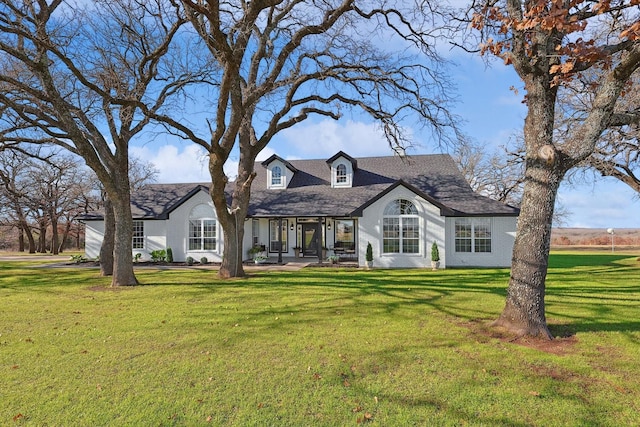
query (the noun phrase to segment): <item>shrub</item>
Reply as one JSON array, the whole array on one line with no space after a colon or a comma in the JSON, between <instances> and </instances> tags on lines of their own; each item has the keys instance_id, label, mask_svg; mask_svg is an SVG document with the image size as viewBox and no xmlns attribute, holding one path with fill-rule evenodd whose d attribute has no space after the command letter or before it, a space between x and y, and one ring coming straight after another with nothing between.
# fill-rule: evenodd
<instances>
[{"instance_id":1,"label":"shrub","mask_svg":"<svg viewBox=\"0 0 640 427\"><path fill-rule=\"evenodd\" d=\"M166 259L168 263L172 263L174 262L173 257L172 249L170 247L166 249Z\"/></svg>"},{"instance_id":2,"label":"shrub","mask_svg":"<svg viewBox=\"0 0 640 427\"><path fill-rule=\"evenodd\" d=\"M208 263L208 259L206 257L202 257L200 260L201 265L202 264L206 264Z\"/></svg>"},{"instance_id":3,"label":"shrub","mask_svg":"<svg viewBox=\"0 0 640 427\"><path fill-rule=\"evenodd\" d=\"M435 262L439 261L440 260L439 251L438 247L435 241L434 241L431 248L431 260Z\"/></svg>"},{"instance_id":4,"label":"shrub","mask_svg":"<svg viewBox=\"0 0 640 427\"><path fill-rule=\"evenodd\" d=\"M371 262L373 261L373 253L372 246L370 242L368 242L366 250L366 261Z\"/></svg>"},{"instance_id":5,"label":"shrub","mask_svg":"<svg viewBox=\"0 0 640 427\"><path fill-rule=\"evenodd\" d=\"M142 255L141 253L136 253L133 258L133 262L136 263L141 259Z\"/></svg>"},{"instance_id":6,"label":"shrub","mask_svg":"<svg viewBox=\"0 0 640 427\"><path fill-rule=\"evenodd\" d=\"M86 261L87 259L82 255L71 255L70 260L76 264L79 264Z\"/></svg>"},{"instance_id":7,"label":"shrub","mask_svg":"<svg viewBox=\"0 0 640 427\"><path fill-rule=\"evenodd\" d=\"M194 264L194 258L190 256L189 255L186 259L186 264L190 266Z\"/></svg>"},{"instance_id":8,"label":"shrub","mask_svg":"<svg viewBox=\"0 0 640 427\"><path fill-rule=\"evenodd\" d=\"M151 251L150 255L153 262L158 262L167 260L166 259L166 251L163 249L159 250L155 250Z\"/></svg>"}]
</instances>

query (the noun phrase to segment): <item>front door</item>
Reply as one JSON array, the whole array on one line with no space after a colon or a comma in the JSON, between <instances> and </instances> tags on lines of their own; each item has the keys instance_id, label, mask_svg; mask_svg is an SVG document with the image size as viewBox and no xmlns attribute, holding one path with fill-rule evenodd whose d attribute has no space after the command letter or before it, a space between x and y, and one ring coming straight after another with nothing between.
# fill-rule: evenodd
<instances>
[{"instance_id":1,"label":"front door","mask_svg":"<svg viewBox=\"0 0 640 427\"><path fill-rule=\"evenodd\" d=\"M303 223L302 226L303 252L304 256L317 256L318 254L317 250L318 246L318 223Z\"/></svg>"}]
</instances>

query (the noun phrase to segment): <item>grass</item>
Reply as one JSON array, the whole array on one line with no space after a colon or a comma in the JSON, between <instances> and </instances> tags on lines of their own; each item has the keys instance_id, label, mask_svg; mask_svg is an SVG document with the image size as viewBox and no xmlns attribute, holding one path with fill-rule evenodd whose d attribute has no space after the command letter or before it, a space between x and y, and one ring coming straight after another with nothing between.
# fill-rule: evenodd
<instances>
[{"instance_id":1,"label":"grass","mask_svg":"<svg viewBox=\"0 0 640 427\"><path fill-rule=\"evenodd\" d=\"M552 254L547 284L547 317L554 333L561 351L549 352L501 339L485 326L502 311L508 279L507 269L375 270L304 269L298 272L260 272L245 280L217 281L210 270L137 270L143 287L108 289L109 280L98 276L94 268L32 268L28 262L0 262L0 425L142 425L335 426L340 425L607 426L640 424L640 364L640 323L637 315L640 302L640 266L635 255L561 252Z\"/></svg>"}]
</instances>

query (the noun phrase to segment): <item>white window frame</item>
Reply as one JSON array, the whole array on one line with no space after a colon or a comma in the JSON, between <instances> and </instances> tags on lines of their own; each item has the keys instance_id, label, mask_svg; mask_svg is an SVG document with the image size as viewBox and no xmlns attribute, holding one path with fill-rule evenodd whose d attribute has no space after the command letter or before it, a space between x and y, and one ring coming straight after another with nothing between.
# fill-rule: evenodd
<instances>
[{"instance_id":1,"label":"white window frame","mask_svg":"<svg viewBox=\"0 0 640 427\"><path fill-rule=\"evenodd\" d=\"M483 253L485 254L492 253L492 223L491 218L482 217L480 218L467 218L455 218L454 223L454 249L456 253Z\"/></svg>"},{"instance_id":2,"label":"white window frame","mask_svg":"<svg viewBox=\"0 0 640 427\"><path fill-rule=\"evenodd\" d=\"M278 251L279 237L276 232L278 227L279 220L269 220L269 253L276 253L280 251ZM288 219L282 219L282 228L281 232L282 236L282 253L288 253Z\"/></svg>"},{"instance_id":3,"label":"white window frame","mask_svg":"<svg viewBox=\"0 0 640 427\"><path fill-rule=\"evenodd\" d=\"M382 239L382 254L398 254L415 255L420 254L420 220L417 209L414 203L406 199L400 198L388 203L383 212ZM392 243L397 240L397 244Z\"/></svg>"},{"instance_id":4,"label":"white window frame","mask_svg":"<svg viewBox=\"0 0 640 427\"><path fill-rule=\"evenodd\" d=\"M132 248L137 250L145 248L145 229L143 220L133 220L133 224L132 226L133 230L132 239Z\"/></svg>"},{"instance_id":5,"label":"white window frame","mask_svg":"<svg viewBox=\"0 0 640 427\"><path fill-rule=\"evenodd\" d=\"M282 187L283 185L283 176L282 169L279 165L275 165L271 170L271 186L274 187Z\"/></svg>"},{"instance_id":6,"label":"white window frame","mask_svg":"<svg viewBox=\"0 0 640 427\"><path fill-rule=\"evenodd\" d=\"M188 252L216 252L218 248L219 235L217 218L213 217L213 208L207 204L200 204L192 207L187 223L186 247Z\"/></svg>"},{"instance_id":7,"label":"white window frame","mask_svg":"<svg viewBox=\"0 0 640 427\"><path fill-rule=\"evenodd\" d=\"M189 221L188 244L188 251L193 252L209 252L216 251L218 246L217 231L217 221L213 218L190 218ZM193 231L197 231L195 235L192 234ZM211 246L206 245L213 243Z\"/></svg>"},{"instance_id":8,"label":"white window frame","mask_svg":"<svg viewBox=\"0 0 640 427\"><path fill-rule=\"evenodd\" d=\"M351 164L341 161L332 164L332 187L352 187L352 181L353 169Z\"/></svg>"}]
</instances>

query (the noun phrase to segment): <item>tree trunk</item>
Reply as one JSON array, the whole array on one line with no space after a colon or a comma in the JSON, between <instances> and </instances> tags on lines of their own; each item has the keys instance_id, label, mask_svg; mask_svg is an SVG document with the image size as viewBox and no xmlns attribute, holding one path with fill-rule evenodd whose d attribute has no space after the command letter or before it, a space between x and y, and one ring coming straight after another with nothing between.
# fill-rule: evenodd
<instances>
[{"instance_id":1,"label":"tree trunk","mask_svg":"<svg viewBox=\"0 0 640 427\"><path fill-rule=\"evenodd\" d=\"M242 265L243 251L242 245L244 233L244 216L240 217L240 211L237 211L232 214L230 219L226 220L220 221L224 235L224 246L222 263L218 274L219 278L244 277L245 273ZM236 221L238 226L236 228Z\"/></svg>"},{"instance_id":2,"label":"tree trunk","mask_svg":"<svg viewBox=\"0 0 640 427\"><path fill-rule=\"evenodd\" d=\"M47 227L46 223L45 223L41 221L39 224L39 231L38 248L38 252L41 253L45 253L47 252L46 247L46 237Z\"/></svg>"},{"instance_id":3,"label":"tree trunk","mask_svg":"<svg viewBox=\"0 0 640 427\"><path fill-rule=\"evenodd\" d=\"M249 204L251 184L256 175L253 169L254 156L248 155L241 151L239 160L238 173L233 194L231 212L229 210L225 193L220 189L224 189L228 179L223 169L224 161L213 152L210 156L209 168L212 179L212 185L210 193L216 212L224 233L224 242L223 259L217 277L225 279L235 277L244 277L245 273L242 265L243 251L244 224Z\"/></svg>"},{"instance_id":4,"label":"tree trunk","mask_svg":"<svg viewBox=\"0 0 640 427\"><path fill-rule=\"evenodd\" d=\"M59 245L58 250L60 253L64 250L66 241L69 237L73 220L67 218L63 232L61 241Z\"/></svg>"},{"instance_id":5,"label":"tree trunk","mask_svg":"<svg viewBox=\"0 0 640 427\"><path fill-rule=\"evenodd\" d=\"M129 190L127 186L126 191L123 190L117 199L112 199L114 219L115 219L115 232L113 256L113 267L112 286L131 286L139 284L133 270L132 246L133 221L131 212Z\"/></svg>"},{"instance_id":6,"label":"tree trunk","mask_svg":"<svg viewBox=\"0 0 640 427\"><path fill-rule=\"evenodd\" d=\"M545 314L545 287L551 236L552 220L556 196L562 175L541 166L528 169L527 177L512 257L511 273L505 307L501 315L494 325L503 327L517 335L526 335L551 339L553 338L547 326Z\"/></svg>"},{"instance_id":7,"label":"tree trunk","mask_svg":"<svg viewBox=\"0 0 640 427\"><path fill-rule=\"evenodd\" d=\"M36 243L30 228L25 219L23 217L20 221L20 227L23 233L26 235L29 246L29 253L33 254L34 253L36 252Z\"/></svg>"},{"instance_id":8,"label":"tree trunk","mask_svg":"<svg viewBox=\"0 0 640 427\"><path fill-rule=\"evenodd\" d=\"M53 215L50 215L50 218L52 230L52 234L50 250L52 254L57 255L59 252L59 238L58 225L57 216Z\"/></svg>"},{"instance_id":9,"label":"tree trunk","mask_svg":"<svg viewBox=\"0 0 640 427\"><path fill-rule=\"evenodd\" d=\"M549 89L548 75L543 74L523 77L527 91L528 111L524 126L524 135L527 155L525 166L525 183L515 242L512 257L511 273L505 307L501 315L494 325L503 327L516 334L553 339L546 322L545 311L545 285L550 245L552 221L557 191L566 170L562 156L553 147L553 135L556 91Z\"/></svg>"},{"instance_id":10,"label":"tree trunk","mask_svg":"<svg viewBox=\"0 0 640 427\"><path fill-rule=\"evenodd\" d=\"M24 252L25 250L24 232L23 231L21 227L18 227L18 251L20 252Z\"/></svg>"},{"instance_id":11,"label":"tree trunk","mask_svg":"<svg viewBox=\"0 0 640 427\"><path fill-rule=\"evenodd\" d=\"M100 270L101 276L113 276L114 252L115 226L115 220L113 210L113 206L108 197L106 197L104 201L104 229L102 245L100 249L99 258L100 256Z\"/></svg>"}]
</instances>

